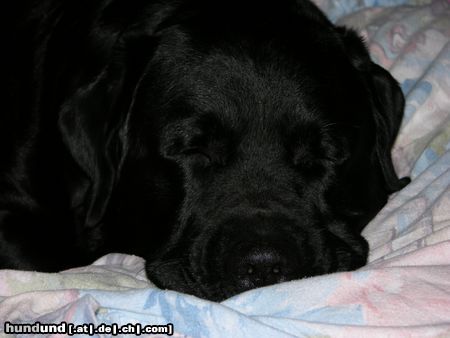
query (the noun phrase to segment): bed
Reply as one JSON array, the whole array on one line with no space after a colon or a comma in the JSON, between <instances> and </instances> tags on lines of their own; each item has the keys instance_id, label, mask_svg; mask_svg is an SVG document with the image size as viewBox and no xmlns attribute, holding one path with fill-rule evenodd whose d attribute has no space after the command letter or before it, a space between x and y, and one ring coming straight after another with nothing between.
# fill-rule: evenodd
<instances>
[{"instance_id":1,"label":"bed","mask_svg":"<svg viewBox=\"0 0 450 338\"><path fill-rule=\"evenodd\" d=\"M400 177L409 175L413 181L406 188L392 196L385 207L362 233L370 244L369 264L359 270L303 279L249 291L219 303L215 303L172 291L158 289L146 281L143 258L113 252L90 265L53 274L33 272L0 270L0 330L16 330L15 336L32 336L46 330L57 330L45 336L64 336L68 329L77 329L80 336L106 337L115 334L126 336L133 332L148 336L166 336L167 331L176 337L450 337L450 0L315 0L334 22L354 27L364 36L374 60L389 70L399 82L406 97L406 110L401 130L393 150L395 165ZM35 324L55 323L53 328ZM15 326L21 323L34 324L27 326Z\"/></svg>"}]
</instances>

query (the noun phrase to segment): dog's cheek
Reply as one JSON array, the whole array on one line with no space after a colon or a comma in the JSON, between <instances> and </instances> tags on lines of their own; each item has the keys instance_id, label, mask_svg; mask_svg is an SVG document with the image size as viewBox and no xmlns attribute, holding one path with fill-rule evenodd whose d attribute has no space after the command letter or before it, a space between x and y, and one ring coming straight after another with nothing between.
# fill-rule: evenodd
<instances>
[{"instance_id":1,"label":"dog's cheek","mask_svg":"<svg viewBox=\"0 0 450 338\"><path fill-rule=\"evenodd\" d=\"M337 271L348 271L356 269L361 267L366 264L367 260L368 252L368 243L361 235L356 238L351 240L351 242L344 243L344 241L338 244L335 250L337 262Z\"/></svg>"},{"instance_id":2,"label":"dog's cheek","mask_svg":"<svg viewBox=\"0 0 450 338\"><path fill-rule=\"evenodd\" d=\"M370 166L361 161L362 165L358 168L349 172L338 173L339 180L336 183L327 193L325 197L332 211L337 218L345 220L345 223L356 232L360 232L384 205L387 201L387 195L384 190L382 181Z\"/></svg>"},{"instance_id":3,"label":"dog's cheek","mask_svg":"<svg viewBox=\"0 0 450 338\"><path fill-rule=\"evenodd\" d=\"M164 264L159 264L157 262L146 265L146 274L149 280L156 286L161 289L167 289L185 293L192 293L193 291L186 281L183 275L183 269L178 264L170 264L170 262Z\"/></svg>"},{"instance_id":4,"label":"dog's cheek","mask_svg":"<svg viewBox=\"0 0 450 338\"><path fill-rule=\"evenodd\" d=\"M356 269L362 266L366 263L368 251L368 242L360 235L354 234L347 231L344 224L339 225L335 224L332 230L322 231L310 237L311 246L309 251L314 252L314 257L313 270L317 275L339 271L348 271ZM335 229L337 225L341 229Z\"/></svg>"}]
</instances>

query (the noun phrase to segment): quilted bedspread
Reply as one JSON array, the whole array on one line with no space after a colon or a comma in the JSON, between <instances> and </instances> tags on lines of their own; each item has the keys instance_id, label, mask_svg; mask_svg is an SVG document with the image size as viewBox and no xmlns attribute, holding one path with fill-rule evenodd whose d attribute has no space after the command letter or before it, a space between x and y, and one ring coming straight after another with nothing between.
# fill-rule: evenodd
<instances>
[{"instance_id":1,"label":"quilted bedspread","mask_svg":"<svg viewBox=\"0 0 450 338\"><path fill-rule=\"evenodd\" d=\"M251 290L220 303L216 303L171 291L157 289L146 280L143 261L140 257L117 254L106 255L91 265L54 274L6 270L0 271L0 330L15 330L17 336L32 336L22 330L57 330L51 336L60 336L69 330L88 336L127 336L125 330L146 336L165 335L164 331L176 337L394 337L450 337L450 0L315 0L334 22L355 27L365 38L374 60L389 70L400 83L407 100L404 122L392 153L399 176L411 175L412 183L391 198L386 206L363 232L371 247L368 265L358 271L332 274ZM15 324L28 323L28 327Z\"/></svg>"}]
</instances>

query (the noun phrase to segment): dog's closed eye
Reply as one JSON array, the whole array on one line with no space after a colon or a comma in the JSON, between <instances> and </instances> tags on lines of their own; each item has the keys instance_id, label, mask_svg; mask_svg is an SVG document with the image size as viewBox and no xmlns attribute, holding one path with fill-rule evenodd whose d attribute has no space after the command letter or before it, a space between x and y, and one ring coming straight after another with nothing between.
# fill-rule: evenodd
<instances>
[{"instance_id":1,"label":"dog's closed eye","mask_svg":"<svg viewBox=\"0 0 450 338\"><path fill-rule=\"evenodd\" d=\"M345 140L341 137L332 134L331 132L322 130L320 127L309 124L303 126L297 127L290 137L288 143L289 154L292 163L297 170L306 175L322 176L325 172L325 167L330 166L335 166L343 164L349 157L349 153L345 144Z\"/></svg>"},{"instance_id":2,"label":"dog's closed eye","mask_svg":"<svg viewBox=\"0 0 450 338\"><path fill-rule=\"evenodd\" d=\"M205 166L209 166L215 162L217 162L217 158L208 148L199 146L197 147L194 146L183 149L180 154L185 157L184 158L188 160L192 160L200 163Z\"/></svg>"},{"instance_id":3,"label":"dog's closed eye","mask_svg":"<svg viewBox=\"0 0 450 338\"><path fill-rule=\"evenodd\" d=\"M217 165L221 166L225 165L229 157L230 151L231 133L227 134L223 128L212 123L204 125L204 121L197 119L186 119L181 122L170 125L163 131L162 139L160 147L160 152L165 157L180 162L184 162L188 161L206 167Z\"/></svg>"}]
</instances>

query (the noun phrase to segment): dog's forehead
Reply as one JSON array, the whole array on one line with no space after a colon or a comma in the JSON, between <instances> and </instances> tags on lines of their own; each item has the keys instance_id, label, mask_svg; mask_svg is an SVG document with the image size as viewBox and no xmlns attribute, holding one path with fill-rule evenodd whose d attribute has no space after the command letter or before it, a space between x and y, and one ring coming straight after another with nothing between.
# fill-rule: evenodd
<instances>
[{"instance_id":1,"label":"dog's forehead","mask_svg":"<svg viewBox=\"0 0 450 338\"><path fill-rule=\"evenodd\" d=\"M238 116L254 120L255 116L266 119L275 119L286 113L297 111L303 107L306 96L304 92L304 81L295 78L295 74L288 75L281 69L285 65L278 64L276 60L269 62L264 62L253 59L246 55L228 55L217 51L205 57L200 64L192 69L191 75L186 78L186 87L190 91L189 99L192 106L201 111L216 111L225 116L232 117Z\"/></svg>"},{"instance_id":2,"label":"dog's forehead","mask_svg":"<svg viewBox=\"0 0 450 338\"><path fill-rule=\"evenodd\" d=\"M172 87L168 91L186 103L192 112L213 114L226 124L234 123L239 126L249 123L255 125L255 121L262 121L267 125L276 125L287 121L287 127L321 120L325 124L336 123L359 124L362 117L361 111L367 110L368 101L364 99L363 86L349 60L336 43L325 44L311 37L298 37L297 41L291 37L281 40L273 37L265 39L259 38L252 41L237 37L231 39L217 36L212 43L210 35L204 44L204 36L197 36L188 30L178 27L170 30L165 35L159 48L159 67L163 70L164 76L175 80L167 83Z\"/></svg>"},{"instance_id":3,"label":"dog's forehead","mask_svg":"<svg viewBox=\"0 0 450 338\"><path fill-rule=\"evenodd\" d=\"M318 119L325 119L329 122L351 122L359 116L350 113L351 108L348 102L353 99L354 87L358 84L351 81L340 81L338 74L332 74L333 70L307 59L292 61L277 55L267 56L263 59L252 58L248 55L228 55L218 52L209 55L195 67L191 68L190 75L184 78L184 83L190 105L195 111L210 112L216 112L221 116L230 120L239 118L253 121L260 120L274 124L287 119L292 124L314 121Z\"/></svg>"}]
</instances>

